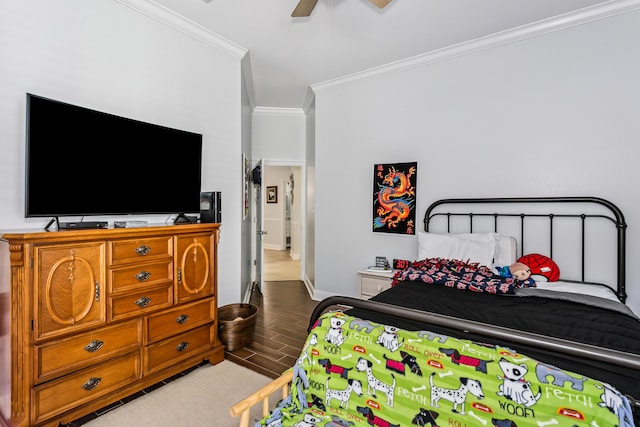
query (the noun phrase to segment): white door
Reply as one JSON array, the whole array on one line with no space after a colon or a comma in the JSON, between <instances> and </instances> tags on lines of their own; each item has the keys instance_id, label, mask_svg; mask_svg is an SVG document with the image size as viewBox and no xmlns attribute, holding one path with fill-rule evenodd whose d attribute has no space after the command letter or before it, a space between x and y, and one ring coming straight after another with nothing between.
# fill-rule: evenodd
<instances>
[{"instance_id":1,"label":"white door","mask_svg":"<svg viewBox=\"0 0 640 427\"><path fill-rule=\"evenodd\" d=\"M255 228L256 232L255 239L255 277L255 282L261 292L263 285L263 271L264 267L263 256L263 235L267 233L264 229L263 211L264 185L262 185L264 178L264 161L260 159L254 169L259 171L258 177L254 177L254 184L256 180L262 184L258 185L254 185L255 195Z\"/></svg>"}]
</instances>

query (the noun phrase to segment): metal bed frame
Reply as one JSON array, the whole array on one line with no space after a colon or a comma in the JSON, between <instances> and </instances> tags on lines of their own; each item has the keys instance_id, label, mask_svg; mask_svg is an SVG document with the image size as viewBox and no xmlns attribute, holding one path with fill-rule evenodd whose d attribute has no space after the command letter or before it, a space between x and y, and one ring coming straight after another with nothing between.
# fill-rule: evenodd
<instances>
[{"instance_id":1,"label":"metal bed frame","mask_svg":"<svg viewBox=\"0 0 640 427\"><path fill-rule=\"evenodd\" d=\"M429 226L434 217L445 215L449 231L451 216L468 216L470 224L470 232L473 232L473 217L490 216L494 217L494 230L498 232L498 217L520 217L520 242L524 242L526 218L534 217L548 217L551 225L550 255L553 249L553 218L564 217L573 217L580 218L582 222L582 276L584 280L584 247L585 221L595 218L604 218L613 222L617 230L617 284L616 295L623 303L626 298L625 275L625 240L626 224L621 210L609 201L594 197L536 197L532 198L488 198L448 199L438 200L428 207L424 219L425 231L429 231ZM310 331L322 313L330 309L349 307L371 311L439 326L449 327L464 332L469 332L484 336L489 339L506 339L517 344L533 346L570 356L576 356L592 360L608 362L615 365L640 371L640 354L634 354L512 329L398 306L350 297L333 296L320 301L311 315L308 331ZM434 212L443 205L482 204L546 204L549 203L571 203L582 204L586 203L602 205L608 209L609 215L586 213L573 214L535 213L464 213ZM627 396L636 413L640 410L640 396Z\"/></svg>"},{"instance_id":2,"label":"metal bed frame","mask_svg":"<svg viewBox=\"0 0 640 427\"><path fill-rule=\"evenodd\" d=\"M451 218L460 216L469 218L469 232L473 232L474 218L481 217L494 217L494 231L498 233L499 218L510 217L520 217L520 255L522 255L526 234L526 220L530 218L549 218L549 257L553 258L553 230L554 220L558 218L581 218L581 275L580 282L589 283L585 277L585 228L587 221L595 219L605 219L611 221L617 229L617 273L615 293L619 300L624 303L627 297L626 288L625 262L626 256L626 230L627 226L622 211L613 203L605 199L594 197L531 197L529 198L462 198L444 199L436 201L427 208L424 218L424 230L428 232L432 221L438 217L446 217L447 225L447 232L450 232ZM557 203L591 205L602 205L608 210L608 214L581 213L535 213L459 212L434 212L446 205L511 204L559 204Z\"/></svg>"}]
</instances>

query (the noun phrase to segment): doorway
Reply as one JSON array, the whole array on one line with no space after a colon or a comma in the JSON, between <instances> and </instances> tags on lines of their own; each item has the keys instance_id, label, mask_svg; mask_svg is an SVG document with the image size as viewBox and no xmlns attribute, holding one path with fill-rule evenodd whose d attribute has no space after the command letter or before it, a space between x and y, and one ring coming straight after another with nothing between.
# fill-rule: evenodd
<instances>
[{"instance_id":1,"label":"doorway","mask_svg":"<svg viewBox=\"0 0 640 427\"><path fill-rule=\"evenodd\" d=\"M263 281L277 281L302 280L302 212L302 167L298 165L271 165L265 160L263 179L265 187L269 189L271 197L265 197L263 201L263 222L265 234L263 236Z\"/></svg>"},{"instance_id":2,"label":"doorway","mask_svg":"<svg viewBox=\"0 0 640 427\"><path fill-rule=\"evenodd\" d=\"M287 250L264 249L264 262L263 281L285 281L300 280L300 260L293 260Z\"/></svg>"}]
</instances>

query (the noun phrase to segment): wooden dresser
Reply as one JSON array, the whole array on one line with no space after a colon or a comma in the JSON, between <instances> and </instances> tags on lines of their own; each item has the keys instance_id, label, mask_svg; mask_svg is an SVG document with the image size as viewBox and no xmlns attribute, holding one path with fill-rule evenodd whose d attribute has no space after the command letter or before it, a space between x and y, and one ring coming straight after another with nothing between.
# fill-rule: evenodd
<instances>
[{"instance_id":1,"label":"wooden dresser","mask_svg":"<svg viewBox=\"0 0 640 427\"><path fill-rule=\"evenodd\" d=\"M217 333L217 244L219 237L219 224L188 224L137 228L62 231L58 232L11 232L3 234L0 247L0 412L4 422L11 426L54 425L71 421L178 373L205 360L215 364L224 359L224 348Z\"/></svg>"}]
</instances>

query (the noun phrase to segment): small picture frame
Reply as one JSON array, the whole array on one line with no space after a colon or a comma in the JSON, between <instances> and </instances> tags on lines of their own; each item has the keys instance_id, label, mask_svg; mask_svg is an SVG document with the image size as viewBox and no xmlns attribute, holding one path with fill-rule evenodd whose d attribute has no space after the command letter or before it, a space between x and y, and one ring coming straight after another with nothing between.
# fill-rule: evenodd
<instances>
[{"instance_id":1,"label":"small picture frame","mask_svg":"<svg viewBox=\"0 0 640 427\"><path fill-rule=\"evenodd\" d=\"M375 262L376 267L386 268L389 264L387 258L382 256L376 256L376 264Z\"/></svg>"},{"instance_id":2,"label":"small picture frame","mask_svg":"<svg viewBox=\"0 0 640 427\"><path fill-rule=\"evenodd\" d=\"M266 202L269 203L277 203L277 186L267 186L266 189Z\"/></svg>"}]
</instances>

